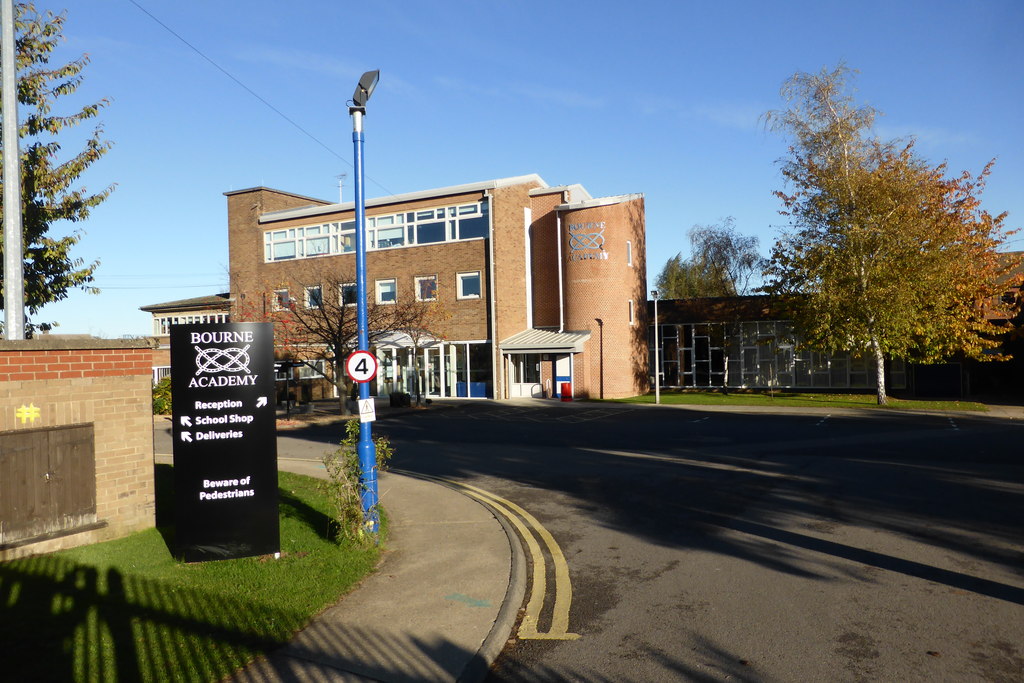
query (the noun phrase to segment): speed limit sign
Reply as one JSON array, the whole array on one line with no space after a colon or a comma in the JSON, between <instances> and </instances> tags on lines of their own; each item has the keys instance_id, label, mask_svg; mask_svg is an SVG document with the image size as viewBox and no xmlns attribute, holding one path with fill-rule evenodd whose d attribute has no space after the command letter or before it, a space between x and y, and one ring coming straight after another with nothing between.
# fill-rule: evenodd
<instances>
[{"instance_id":1,"label":"speed limit sign","mask_svg":"<svg viewBox=\"0 0 1024 683\"><path fill-rule=\"evenodd\" d=\"M347 374L355 383L365 383L371 381L376 377L378 370L378 361L375 355L365 350L358 350L351 353L347 358L345 364Z\"/></svg>"}]
</instances>

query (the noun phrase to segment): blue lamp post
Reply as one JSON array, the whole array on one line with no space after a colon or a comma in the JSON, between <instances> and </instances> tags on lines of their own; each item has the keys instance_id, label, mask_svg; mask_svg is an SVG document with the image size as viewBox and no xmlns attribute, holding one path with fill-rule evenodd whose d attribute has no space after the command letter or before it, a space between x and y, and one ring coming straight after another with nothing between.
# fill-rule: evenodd
<instances>
[{"instance_id":1,"label":"blue lamp post","mask_svg":"<svg viewBox=\"0 0 1024 683\"><path fill-rule=\"evenodd\" d=\"M355 216L356 222L356 276L357 298L357 338L358 350L369 351L366 275L366 244L363 146L363 118L366 112L365 106L379 80L379 70L365 72L360 79L353 95L349 113L353 120ZM379 526L377 469L375 447L372 437L372 422L361 422L357 449L361 472L360 478L362 507L366 529L375 534ZM359 386L359 398L363 400L370 398L369 382L361 382Z\"/></svg>"}]
</instances>

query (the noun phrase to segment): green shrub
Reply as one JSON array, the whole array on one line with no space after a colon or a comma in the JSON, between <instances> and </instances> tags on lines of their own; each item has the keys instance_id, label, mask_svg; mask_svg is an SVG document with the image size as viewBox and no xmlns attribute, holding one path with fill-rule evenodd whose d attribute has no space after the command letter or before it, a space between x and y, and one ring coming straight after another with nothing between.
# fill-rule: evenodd
<instances>
[{"instance_id":1,"label":"green shrub","mask_svg":"<svg viewBox=\"0 0 1024 683\"><path fill-rule=\"evenodd\" d=\"M171 376L166 376L153 386L152 394L153 408L153 413L157 415L164 415L171 414L172 410L171 383Z\"/></svg>"},{"instance_id":2,"label":"green shrub","mask_svg":"<svg viewBox=\"0 0 1024 683\"><path fill-rule=\"evenodd\" d=\"M361 468L357 449L360 431L360 423L357 419L346 422L346 436L342 439L339 450L324 456L323 461L328 477L322 485L331 502L334 514L333 522L336 537L339 541L376 542L376 536L368 531L369 522L364 521L361 496L364 488L360 481ZM393 450L387 437L378 436L374 441L376 453L377 472L386 472ZM378 518L380 510L376 510Z\"/></svg>"}]
</instances>

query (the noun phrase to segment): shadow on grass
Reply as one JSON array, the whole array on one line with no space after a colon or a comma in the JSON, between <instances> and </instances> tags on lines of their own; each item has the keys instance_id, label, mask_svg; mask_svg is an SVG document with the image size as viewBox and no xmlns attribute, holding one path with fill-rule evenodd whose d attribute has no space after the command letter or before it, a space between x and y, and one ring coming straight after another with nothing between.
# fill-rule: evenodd
<instances>
[{"instance_id":1,"label":"shadow on grass","mask_svg":"<svg viewBox=\"0 0 1024 683\"><path fill-rule=\"evenodd\" d=\"M25 558L0 564L0 654L5 680L121 680L216 680L230 673L257 655L285 643L294 627L301 625L301 615L272 608L247 595L234 598L189 589L182 585L126 575L116 568L98 568L51 555Z\"/></svg>"},{"instance_id":2,"label":"shadow on grass","mask_svg":"<svg viewBox=\"0 0 1024 683\"><path fill-rule=\"evenodd\" d=\"M247 680L242 667L288 643L309 620L310 610L293 609L280 597L289 593L288 577L320 570L297 554L266 567L277 567L277 581L249 582L242 578L253 561L239 560L243 564L213 563L227 581L200 587L201 574L211 567L166 562L162 542L173 548L173 469L161 464L155 470L160 535L147 531L97 555L100 559L87 561L61 553L0 562L0 681L218 681L234 674L237 680ZM378 670L387 677L402 673L412 661L428 673L453 662L474 661L474 653L462 651L447 638L425 643L410 637L383 644L383 633L350 633L339 626L330 645L333 649L356 638L381 648L374 656ZM289 489L281 488L281 514L310 527L312 533L326 539L329 517L303 500L305 482L291 482ZM329 680L337 676L337 662L314 666L287 656L263 661L253 672L281 666L281 672L312 666ZM337 566L331 562L328 570L337 574Z\"/></svg>"},{"instance_id":3,"label":"shadow on grass","mask_svg":"<svg viewBox=\"0 0 1024 683\"><path fill-rule=\"evenodd\" d=\"M328 541L334 541L332 526L333 522L329 516L321 511L314 508L283 487L279 487L279 508L281 516L296 519L308 526L311 530L321 538Z\"/></svg>"}]
</instances>

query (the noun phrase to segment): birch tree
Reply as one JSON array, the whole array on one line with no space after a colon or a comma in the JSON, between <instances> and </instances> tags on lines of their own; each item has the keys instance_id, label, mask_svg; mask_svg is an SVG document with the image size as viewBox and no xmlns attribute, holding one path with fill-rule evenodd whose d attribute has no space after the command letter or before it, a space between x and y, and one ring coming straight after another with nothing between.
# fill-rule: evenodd
<instances>
[{"instance_id":1,"label":"birch tree","mask_svg":"<svg viewBox=\"0 0 1024 683\"><path fill-rule=\"evenodd\" d=\"M828 351L846 350L867 355L877 364L877 403L886 404L885 357L933 363L957 354L986 360L999 357L991 353L999 344L997 328L985 317L982 305L999 297L1010 264L998 254L1009 232L1004 228L1005 213L993 216L981 207L980 197L992 168L991 161L977 176L966 172L948 178L946 164L931 165L915 152L913 141L881 141L870 133L877 111L855 103L849 87L851 71L843 65L814 74L797 73L786 82L781 92L789 107L766 115L770 127L789 136L789 154L780 164L787 188L777 192L791 225L779 236L772 250L764 290L783 298L807 344Z\"/></svg>"}]
</instances>

